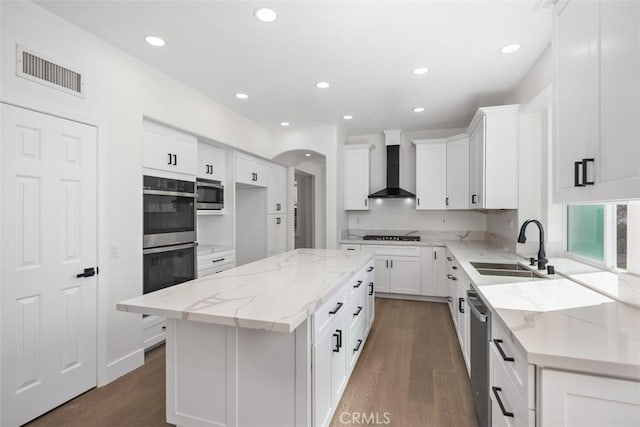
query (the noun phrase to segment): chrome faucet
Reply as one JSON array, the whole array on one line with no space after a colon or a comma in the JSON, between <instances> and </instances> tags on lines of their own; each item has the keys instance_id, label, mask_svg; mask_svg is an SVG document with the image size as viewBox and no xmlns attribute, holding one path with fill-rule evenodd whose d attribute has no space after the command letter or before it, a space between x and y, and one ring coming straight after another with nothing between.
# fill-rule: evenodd
<instances>
[{"instance_id":1,"label":"chrome faucet","mask_svg":"<svg viewBox=\"0 0 640 427\"><path fill-rule=\"evenodd\" d=\"M518 243L526 243L526 229L529 224L532 223L536 224L539 230L539 248L537 256L539 258L536 260L531 257L531 265L533 265L537 262L539 270L545 270L548 260L546 257L544 245L544 229L542 225L539 221L535 220L526 220L521 227L520 230L518 240L517 238Z\"/></svg>"}]
</instances>

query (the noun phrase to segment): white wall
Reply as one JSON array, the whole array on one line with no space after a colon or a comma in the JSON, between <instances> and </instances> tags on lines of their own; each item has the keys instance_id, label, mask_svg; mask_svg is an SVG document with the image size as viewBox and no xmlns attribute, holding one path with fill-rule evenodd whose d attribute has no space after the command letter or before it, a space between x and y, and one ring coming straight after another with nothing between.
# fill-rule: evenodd
<instances>
[{"instance_id":1,"label":"white wall","mask_svg":"<svg viewBox=\"0 0 640 427\"><path fill-rule=\"evenodd\" d=\"M215 102L51 13L30 2L1 2L1 73L0 82L2 101L12 100L45 109L54 109L62 115L100 124L101 144L104 148L106 170L100 173L106 178L106 233L109 241L100 241L100 290L104 307L99 313L99 362L98 383L105 383L143 363L140 316L115 311L117 302L142 293L142 145L142 121L145 116L198 135L271 158L272 138L268 130ZM79 98L16 76L15 62L16 43L81 71L86 75L87 88L86 98ZM105 259L109 243L120 244L119 258Z\"/></svg>"}]
</instances>

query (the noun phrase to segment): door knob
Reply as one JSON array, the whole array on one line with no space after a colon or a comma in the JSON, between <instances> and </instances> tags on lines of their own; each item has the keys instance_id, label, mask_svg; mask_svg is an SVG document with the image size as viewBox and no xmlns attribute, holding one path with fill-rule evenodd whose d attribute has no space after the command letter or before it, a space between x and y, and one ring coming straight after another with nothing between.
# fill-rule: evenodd
<instances>
[{"instance_id":1,"label":"door knob","mask_svg":"<svg viewBox=\"0 0 640 427\"><path fill-rule=\"evenodd\" d=\"M85 268L83 272L78 274L77 273L77 278L87 277L91 277L95 275L96 273L96 272L95 268L91 267L92 268Z\"/></svg>"}]
</instances>

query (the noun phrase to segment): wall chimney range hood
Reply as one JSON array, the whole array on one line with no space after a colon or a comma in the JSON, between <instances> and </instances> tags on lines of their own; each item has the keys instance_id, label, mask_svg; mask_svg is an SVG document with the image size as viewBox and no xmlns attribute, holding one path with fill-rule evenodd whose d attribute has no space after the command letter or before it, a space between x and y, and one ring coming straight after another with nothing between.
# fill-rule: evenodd
<instances>
[{"instance_id":1,"label":"wall chimney range hood","mask_svg":"<svg viewBox=\"0 0 640 427\"><path fill-rule=\"evenodd\" d=\"M400 130L390 130L385 132L385 143L387 151L387 156L386 160L387 168L387 174L386 187L383 189L369 195L368 198L415 198L415 194L401 188L399 184L399 159L400 137Z\"/></svg>"}]
</instances>

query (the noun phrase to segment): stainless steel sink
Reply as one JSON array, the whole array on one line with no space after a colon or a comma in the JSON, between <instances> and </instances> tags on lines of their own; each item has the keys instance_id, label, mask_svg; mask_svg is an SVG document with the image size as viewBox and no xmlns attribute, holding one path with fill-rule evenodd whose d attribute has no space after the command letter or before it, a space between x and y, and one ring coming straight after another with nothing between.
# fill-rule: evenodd
<instances>
[{"instance_id":1,"label":"stainless steel sink","mask_svg":"<svg viewBox=\"0 0 640 427\"><path fill-rule=\"evenodd\" d=\"M475 262L471 262L471 264L479 274L484 275L501 276L525 278L529 278L533 280L542 279L546 279L546 277L517 263L495 263Z\"/></svg>"}]
</instances>

